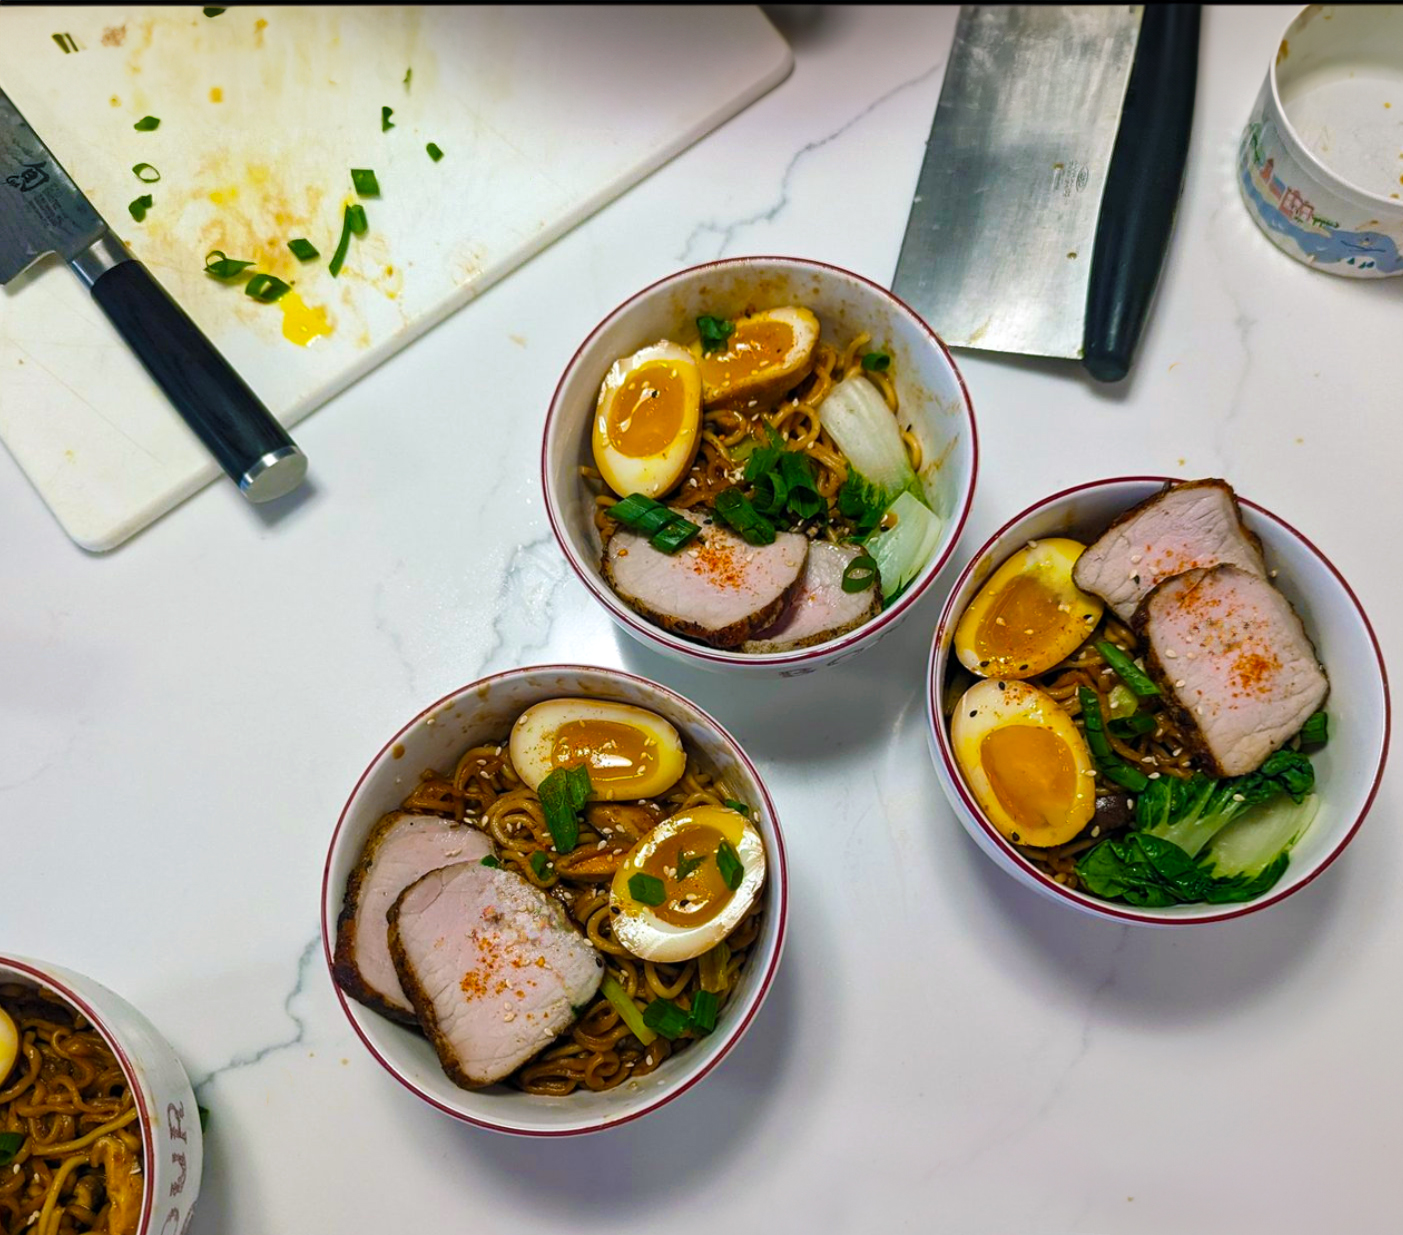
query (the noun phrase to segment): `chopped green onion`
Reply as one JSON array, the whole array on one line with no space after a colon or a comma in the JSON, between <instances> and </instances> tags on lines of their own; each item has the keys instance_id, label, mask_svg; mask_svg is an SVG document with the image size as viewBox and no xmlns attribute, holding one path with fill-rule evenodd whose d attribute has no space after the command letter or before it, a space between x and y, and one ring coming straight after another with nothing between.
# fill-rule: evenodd
<instances>
[{"instance_id":1,"label":"chopped green onion","mask_svg":"<svg viewBox=\"0 0 1403 1235\"><path fill-rule=\"evenodd\" d=\"M697 318L696 322L702 345L703 356L715 351L724 349L730 336L735 333L735 325L732 321L704 315Z\"/></svg>"},{"instance_id":2,"label":"chopped green onion","mask_svg":"<svg viewBox=\"0 0 1403 1235\"><path fill-rule=\"evenodd\" d=\"M375 172L370 169L351 169L351 176L354 188L359 197L380 196L380 190Z\"/></svg>"},{"instance_id":3,"label":"chopped green onion","mask_svg":"<svg viewBox=\"0 0 1403 1235\"><path fill-rule=\"evenodd\" d=\"M702 989L714 993L719 993L727 989L727 969L730 958L730 950L726 941L722 940L702 955L698 961L698 977Z\"/></svg>"},{"instance_id":4,"label":"chopped green onion","mask_svg":"<svg viewBox=\"0 0 1403 1235\"><path fill-rule=\"evenodd\" d=\"M1139 705L1137 695L1122 683L1116 683L1108 693L1107 697L1109 716L1113 718L1129 717L1137 711Z\"/></svg>"},{"instance_id":5,"label":"chopped green onion","mask_svg":"<svg viewBox=\"0 0 1403 1235\"><path fill-rule=\"evenodd\" d=\"M1120 717L1113 717L1106 725L1107 730L1113 735L1124 740L1130 740L1154 731L1156 724L1154 717L1144 714Z\"/></svg>"},{"instance_id":6,"label":"chopped green onion","mask_svg":"<svg viewBox=\"0 0 1403 1235\"><path fill-rule=\"evenodd\" d=\"M644 1017L620 983L610 975L605 975L600 984L600 992L615 1009L630 1031L645 1048L657 1039L655 1032L645 1024Z\"/></svg>"},{"instance_id":7,"label":"chopped green onion","mask_svg":"<svg viewBox=\"0 0 1403 1235\"><path fill-rule=\"evenodd\" d=\"M1318 746L1326 744L1328 737L1328 718L1326 712L1320 711L1310 716L1300 730L1300 740L1303 745Z\"/></svg>"},{"instance_id":8,"label":"chopped green onion","mask_svg":"<svg viewBox=\"0 0 1403 1235\"><path fill-rule=\"evenodd\" d=\"M481 859L480 865L494 869L502 869L502 864L496 856L489 854Z\"/></svg>"},{"instance_id":9,"label":"chopped green onion","mask_svg":"<svg viewBox=\"0 0 1403 1235\"><path fill-rule=\"evenodd\" d=\"M756 511L751 503L738 488L733 487L722 491L715 499L714 507L718 516L738 533L749 543L755 545L767 545L774 542L776 535L773 525Z\"/></svg>"},{"instance_id":10,"label":"chopped green onion","mask_svg":"<svg viewBox=\"0 0 1403 1235\"><path fill-rule=\"evenodd\" d=\"M588 800L592 790L587 766L581 765L574 768L556 768L540 784L537 791L556 850L562 854L571 852L577 846L579 829L578 812Z\"/></svg>"},{"instance_id":11,"label":"chopped green onion","mask_svg":"<svg viewBox=\"0 0 1403 1235\"><path fill-rule=\"evenodd\" d=\"M734 891L739 888L744 876L744 868L735 850L728 840L723 840L718 848L716 859L718 868L724 882L729 890Z\"/></svg>"},{"instance_id":12,"label":"chopped green onion","mask_svg":"<svg viewBox=\"0 0 1403 1235\"><path fill-rule=\"evenodd\" d=\"M743 480L753 483L776 466L785 450L784 440L768 421L761 421L769 441L762 443L753 436L744 440L753 446L746 460Z\"/></svg>"},{"instance_id":13,"label":"chopped green onion","mask_svg":"<svg viewBox=\"0 0 1403 1235\"><path fill-rule=\"evenodd\" d=\"M532 870L539 879L545 879L550 869L550 863L543 851L537 850L530 857L529 862Z\"/></svg>"},{"instance_id":14,"label":"chopped green onion","mask_svg":"<svg viewBox=\"0 0 1403 1235\"><path fill-rule=\"evenodd\" d=\"M878 564L872 556L864 552L855 557L845 569L842 581L842 588L845 593L858 593L873 587L879 576Z\"/></svg>"},{"instance_id":15,"label":"chopped green onion","mask_svg":"<svg viewBox=\"0 0 1403 1235\"><path fill-rule=\"evenodd\" d=\"M666 898L665 886L662 880L654 876L639 872L630 877L628 881L628 889L631 896L640 903L651 906L661 905Z\"/></svg>"},{"instance_id":16,"label":"chopped green onion","mask_svg":"<svg viewBox=\"0 0 1403 1235\"><path fill-rule=\"evenodd\" d=\"M440 147L434 142L429 142L426 146L426 150L432 161L437 162L444 158L444 153Z\"/></svg>"},{"instance_id":17,"label":"chopped green onion","mask_svg":"<svg viewBox=\"0 0 1403 1235\"><path fill-rule=\"evenodd\" d=\"M1151 782L1143 772L1120 759L1113 750L1106 735L1098 697L1094 691L1086 687L1079 687L1078 692L1088 744L1094 760L1102 774L1115 783L1136 793L1143 792Z\"/></svg>"},{"instance_id":18,"label":"chopped green onion","mask_svg":"<svg viewBox=\"0 0 1403 1235\"><path fill-rule=\"evenodd\" d=\"M265 304L272 303L288 293L291 289L290 285L277 277L264 273L256 273L245 286L245 294Z\"/></svg>"},{"instance_id":19,"label":"chopped green onion","mask_svg":"<svg viewBox=\"0 0 1403 1235\"><path fill-rule=\"evenodd\" d=\"M888 354L881 352L869 352L864 354L861 360L861 366L865 371L884 372L890 368L891 359Z\"/></svg>"},{"instance_id":20,"label":"chopped green onion","mask_svg":"<svg viewBox=\"0 0 1403 1235\"><path fill-rule=\"evenodd\" d=\"M211 1113L208 1108L197 1104L197 1109L202 1133L206 1132L210 1121Z\"/></svg>"},{"instance_id":21,"label":"chopped green onion","mask_svg":"<svg viewBox=\"0 0 1403 1235\"><path fill-rule=\"evenodd\" d=\"M700 527L683 518L678 518L666 526L650 538L650 544L662 552L669 554L675 553L700 534Z\"/></svg>"},{"instance_id":22,"label":"chopped green onion","mask_svg":"<svg viewBox=\"0 0 1403 1235\"><path fill-rule=\"evenodd\" d=\"M364 234L364 209L357 205L348 205L345 209L343 217L343 226L336 250L328 266L329 273L333 278L338 277L343 266L352 234ZM361 231L356 231L356 225L361 225Z\"/></svg>"},{"instance_id":23,"label":"chopped green onion","mask_svg":"<svg viewBox=\"0 0 1403 1235\"><path fill-rule=\"evenodd\" d=\"M133 127L136 131L147 132L153 131L157 129L161 122L159 118L149 115L136 122Z\"/></svg>"},{"instance_id":24,"label":"chopped green onion","mask_svg":"<svg viewBox=\"0 0 1403 1235\"><path fill-rule=\"evenodd\" d=\"M233 279L245 269L253 265L253 261L245 261L230 259L222 250L215 250L207 254L204 272L212 277L223 280Z\"/></svg>"},{"instance_id":25,"label":"chopped green onion","mask_svg":"<svg viewBox=\"0 0 1403 1235\"><path fill-rule=\"evenodd\" d=\"M777 515L783 513L788 495L787 483L781 473L775 469L760 476L755 480L752 498L752 502L757 511L765 515Z\"/></svg>"},{"instance_id":26,"label":"chopped green onion","mask_svg":"<svg viewBox=\"0 0 1403 1235\"><path fill-rule=\"evenodd\" d=\"M353 234L357 236L364 235L368 229L368 221L363 207L358 204L353 204L347 207L347 220Z\"/></svg>"},{"instance_id":27,"label":"chopped green onion","mask_svg":"<svg viewBox=\"0 0 1403 1235\"><path fill-rule=\"evenodd\" d=\"M146 216L147 211L153 206L153 198L150 194L140 196L130 203L128 208L131 215L135 221L142 222Z\"/></svg>"},{"instance_id":28,"label":"chopped green onion","mask_svg":"<svg viewBox=\"0 0 1403 1235\"><path fill-rule=\"evenodd\" d=\"M650 545L662 552L672 555L700 534L700 526L644 495L635 493L628 496L608 509L607 513L616 520L650 538Z\"/></svg>"},{"instance_id":29,"label":"chopped green onion","mask_svg":"<svg viewBox=\"0 0 1403 1235\"><path fill-rule=\"evenodd\" d=\"M208 18L215 18L227 11L225 7L204 7L202 10L204 15Z\"/></svg>"},{"instance_id":30,"label":"chopped green onion","mask_svg":"<svg viewBox=\"0 0 1403 1235\"><path fill-rule=\"evenodd\" d=\"M22 1149L26 1139L26 1133L14 1131L0 1133L0 1166L9 1165Z\"/></svg>"},{"instance_id":31,"label":"chopped green onion","mask_svg":"<svg viewBox=\"0 0 1403 1235\"><path fill-rule=\"evenodd\" d=\"M1136 665L1129 655L1108 641L1100 639L1095 646L1107 663L1132 691L1139 697L1152 697L1161 695L1159 687Z\"/></svg>"},{"instance_id":32,"label":"chopped green onion","mask_svg":"<svg viewBox=\"0 0 1403 1235\"><path fill-rule=\"evenodd\" d=\"M705 855L697 854L689 854L684 851L679 856L676 878L679 882L685 879L702 864Z\"/></svg>"},{"instance_id":33,"label":"chopped green onion","mask_svg":"<svg viewBox=\"0 0 1403 1235\"><path fill-rule=\"evenodd\" d=\"M155 183L160 181L161 176L158 170L151 164L143 162L132 166L133 173L144 183Z\"/></svg>"},{"instance_id":34,"label":"chopped green onion","mask_svg":"<svg viewBox=\"0 0 1403 1235\"><path fill-rule=\"evenodd\" d=\"M307 240L299 237L288 242L288 248L298 260L304 262L316 259L319 255L319 251Z\"/></svg>"},{"instance_id":35,"label":"chopped green onion","mask_svg":"<svg viewBox=\"0 0 1403 1235\"><path fill-rule=\"evenodd\" d=\"M395 127L390 118L393 113L393 109L388 106L382 106L381 110L382 114L382 132L386 132Z\"/></svg>"},{"instance_id":36,"label":"chopped green onion","mask_svg":"<svg viewBox=\"0 0 1403 1235\"><path fill-rule=\"evenodd\" d=\"M703 989L694 993L691 1000L691 1008L689 1018L691 1028L702 1033L710 1033L715 1027L719 1005L715 994Z\"/></svg>"},{"instance_id":37,"label":"chopped green onion","mask_svg":"<svg viewBox=\"0 0 1403 1235\"><path fill-rule=\"evenodd\" d=\"M724 805L728 808L749 818L751 817L751 808L746 804L736 800L728 799L724 799Z\"/></svg>"},{"instance_id":38,"label":"chopped green onion","mask_svg":"<svg viewBox=\"0 0 1403 1235\"><path fill-rule=\"evenodd\" d=\"M673 1040L685 1033L689 1026L689 1015L670 1000L658 999L648 1004L643 1013L643 1021L645 1025L667 1039Z\"/></svg>"},{"instance_id":39,"label":"chopped green onion","mask_svg":"<svg viewBox=\"0 0 1403 1235\"><path fill-rule=\"evenodd\" d=\"M79 50L76 43L71 34L65 33L56 33L51 36L60 48L66 54L70 54Z\"/></svg>"}]
</instances>

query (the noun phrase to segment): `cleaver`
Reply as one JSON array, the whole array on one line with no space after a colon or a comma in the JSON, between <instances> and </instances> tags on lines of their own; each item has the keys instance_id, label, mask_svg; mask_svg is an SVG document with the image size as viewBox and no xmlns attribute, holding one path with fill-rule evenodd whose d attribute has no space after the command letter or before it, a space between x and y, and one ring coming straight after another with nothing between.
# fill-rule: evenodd
<instances>
[{"instance_id":1,"label":"cleaver","mask_svg":"<svg viewBox=\"0 0 1403 1235\"><path fill-rule=\"evenodd\" d=\"M53 252L63 259L88 288L94 300L182 417L250 502L267 502L294 490L306 476L307 460L293 440L202 332L115 235L6 96L0 90L0 285L7 284L39 259Z\"/></svg>"},{"instance_id":2,"label":"cleaver","mask_svg":"<svg viewBox=\"0 0 1403 1235\"><path fill-rule=\"evenodd\" d=\"M1080 360L1094 378L1112 383L1128 375L1170 240L1184 170L1193 115L1200 22L1200 5L962 7L892 287L949 345Z\"/></svg>"}]
</instances>

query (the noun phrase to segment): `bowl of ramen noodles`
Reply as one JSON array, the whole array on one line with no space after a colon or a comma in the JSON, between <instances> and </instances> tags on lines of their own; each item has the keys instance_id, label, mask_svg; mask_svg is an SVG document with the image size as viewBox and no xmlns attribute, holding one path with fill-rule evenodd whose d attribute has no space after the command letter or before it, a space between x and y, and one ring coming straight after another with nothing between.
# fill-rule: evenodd
<instances>
[{"instance_id":1,"label":"bowl of ramen noodles","mask_svg":"<svg viewBox=\"0 0 1403 1235\"><path fill-rule=\"evenodd\" d=\"M124 1000L91 979L44 962L0 954L0 1230L9 1235L180 1235L187 1225L201 1183L202 1139L199 1112L188 1078L173 1051L144 1016Z\"/></svg>"},{"instance_id":2,"label":"bowl of ramen noodles","mask_svg":"<svg viewBox=\"0 0 1403 1235\"><path fill-rule=\"evenodd\" d=\"M952 357L928 326L889 291L850 271L803 259L746 257L713 262L668 276L630 298L605 318L581 345L561 377L547 416L542 455L543 486L550 523L571 567L619 625L645 644L682 661L723 670L790 676L838 662L871 645L900 622L947 561L961 533L973 496L979 450L971 400Z\"/></svg>"},{"instance_id":3,"label":"bowl of ramen noodles","mask_svg":"<svg viewBox=\"0 0 1403 1235\"><path fill-rule=\"evenodd\" d=\"M938 776L959 819L983 851L1020 882L1062 904L1101 918L1165 926L1221 921L1274 905L1312 881L1344 851L1370 810L1382 776L1391 725L1387 676L1377 639L1354 593L1327 557L1298 530L1218 478L1128 477L1086 483L1040 501L1007 523L972 557L943 607L929 664L929 738Z\"/></svg>"},{"instance_id":4,"label":"bowl of ramen noodles","mask_svg":"<svg viewBox=\"0 0 1403 1235\"><path fill-rule=\"evenodd\" d=\"M439 1111L484 1128L522 1135L557 1136L599 1131L648 1114L698 1082L726 1056L758 1014L781 958L787 911L785 851L774 806L754 766L732 737L698 707L656 683L616 671L575 665L516 669L467 685L426 708L389 739L351 792L332 839L323 884L322 919L326 957L341 1005L370 1054L400 1082Z\"/></svg>"}]
</instances>

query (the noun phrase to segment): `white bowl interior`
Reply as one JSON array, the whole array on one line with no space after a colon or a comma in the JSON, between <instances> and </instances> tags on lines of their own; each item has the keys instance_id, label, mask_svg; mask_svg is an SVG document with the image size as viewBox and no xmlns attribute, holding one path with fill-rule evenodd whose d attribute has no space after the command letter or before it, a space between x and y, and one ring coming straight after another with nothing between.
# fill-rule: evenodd
<instances>
[{"instance_id":1,"label":"white bowl interior","mask_svg":"<svg viewBox=\"0 0 1403 1235\"><path fill-rule=\"evenodd\" d=\"M1312 756L1321 806L1308 832L1294 848L1286 874L1265 897L1237 906L1186 905L1151 910L1110 902L1061 887L1030 865L989 823L968 792L952 752L939 703L958 617L990 574L1027 541L1061 534L1090 543L1121 512L1157 492L1165 481L1156 477L1098 482L1043 501L996 535L972 560L948 600L939 623L930 666L931 743L939 778L961 822L997 864L1046 896L1102 916L1156 923L1222 919L1273 903L1313 878L1346 844L1366 812L1382 772L1388 723L1388 700L1384 667L1376 642L1357 600L1320 552L1282 520L1240 496L1245 524L1261 538L1268 567L1279 571L1275 581L1299 613L1331 681L1329 744Z\"/></svg>"},{"instance_id":2,"label":"white bowl interior","mask_svg":"<svg viewBox=\"0 0 1403 1235\"><path fill-rule=\"evenodd\" d=\"M916 598L945 562L958 536L972 496L976 459L973 418L958 372L925 324L886 291L846 271L796 259L745 257L680 272L642 292L606 318L573 359L560 382L547 424L543 463L548 505L568 556L594 594L623 627L659 647L708 664L758 667L811 662L826 663L835 652L853 647L863 633L888 624ZM760 656L703 647L652 626L623 604L600 575L601 542L593 520L593 494L580 477L578 468L592 463L590 427L601 382L614 361L664 337L678 337L703 313L726 317L791 304L806 306L819 317L824 339L844 345L862 331L873 335L873 348L891 354L903 425L909 423L923 450L921 478L932 506L945 522L942 537L928 564L897 603L856 632L795 652Z\"/></svg>"},{"instance_id":3,"label":"white bowl interior","mask_svg":"<svg viewBox=\"0 0 1403 1235\"><path fill-rule=\"evenodd\" d=\"M725 1055L759 1007L779 959L785 926L785 866L782 840L771 802L755 771L733 740L692 704L646 680L608 670L561 666L512 671L459 690L414 720L378 755L349 799L329 852L323 909L324 936L330 953L347 880L372 828L386 812L397 809L424 770L452 768L463 751L476 744L505 738L519 713L535 703L555 697L584 697L632 703L663 716L679 730L688 753L716 777L728 796L752 805L767 850L766 912L761 934L738 988L724 1010L713 1033L669 1059L652 1074L603 1093L580 1091L562 1098L527 1095L501 1085L469 1092L448 1080L426 1038L342 995L342 1003L362 1038L385 1067L419 1095L446 1112L506 1132L552 1134L593 1131L638 1116L689 1086Z\"/></svg>"}]
</instances>

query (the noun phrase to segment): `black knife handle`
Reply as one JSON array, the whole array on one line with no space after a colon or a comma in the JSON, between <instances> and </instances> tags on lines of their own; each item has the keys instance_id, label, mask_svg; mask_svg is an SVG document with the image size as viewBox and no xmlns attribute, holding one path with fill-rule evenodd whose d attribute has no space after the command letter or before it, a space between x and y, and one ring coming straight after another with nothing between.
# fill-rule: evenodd
<instances>
[{"instance_id":1,"label":"black knife handle","mask_svg":"<svg viewBox=\"0 0 1403 1235\"><path fill-rule=\"evenodd\" d=\"M246 497L253 501L269 501L296 488L306 473L306 460L293 440L204 334L140 262L126 259L103 271L91 285L91 295L179 413Z\"/></svg>"},{"instance_id":2,"label":"black knife handle","mask_svg":"<svg viewBox=\"0 0 1403 1235\"><path fill-rule=\"evenodd\" d=\"M1166 255L1182 185L1193 117L1197 72L1201 6L1195 5L1146 5L1118 132L1104 190L1093 251L1084 334L1084 365L1095 379L1109 383L1128 375Z\"/></svg>"}]
</instances>

